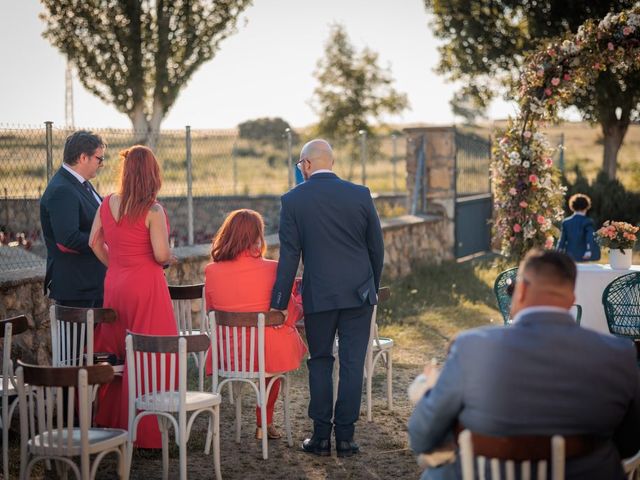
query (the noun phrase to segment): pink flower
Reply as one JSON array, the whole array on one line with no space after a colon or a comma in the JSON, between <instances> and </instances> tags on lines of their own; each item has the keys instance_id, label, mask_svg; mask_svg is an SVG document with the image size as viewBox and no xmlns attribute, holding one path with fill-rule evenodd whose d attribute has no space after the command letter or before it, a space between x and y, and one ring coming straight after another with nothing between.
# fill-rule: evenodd
<instances>
[{"instance_id":1,"label":"pink flower","mask_svg":"<svg viewBox=\"0 0 640 480\"><path fill-rule=\"evenodd\" d=\"M538 77L543 77L544 75L544 69L538 69L536 73Z\"/></svg>"},{"instance_id":2,"label":"pink flower","mask_svg":"<svg viewBox=\"0 0 640 480\"><path fill-rule=\"evenodd\" d=\"M525 131L523 134L524 138L528 139L531 138L532 134L530 131Z\"/></svg>"},{"instance_id":3,"label":"pink flower","mask_svg":"<svg viewBox=\"0 0 640 480\"><path fill-rule=\"evenodd\" d=\"M556 102L556 100L554 99L549 99L548 102L549 105L554 105Z\"/></svg>"},{"instance_id":4,"label":"pink flower","mask_svg":"<svg viewBox=\"0 0 640 480\"><path fill-rule=\"evenodd\" d=\"M609 42L607 46L608 50L613 51L614 49L615 48L613 43L611 42Z\"/></svg>"},{"instance_id":5,"label":"pink flower","mask_svg":"<svg viewBox=\"0 0 640 480\"><path fill-rule=\"evenodd\" d=\"M542 225L543 224L545 223L545 217L542 215L538 215L536 219L537 223Z\"/></svg>"},{"instance_id":6,"label":"pink flower","mask_svg":"<svg viewBox=\"0 0 640 480\"><path fill-rule=\"evenodd\" d=\"M528 204L527 202L523 200L523 202L522 200L519 204L519 205L521 208L525 208L529 205Z\"/></svg>"},{"instance_id":7,"label":"pink flower","mask_svg":"<svg viewBox=\"0 0 640 480\"><path fill-rule=\"evenodd\" d=\"M546 238L545 245L544 244L545 249L550 249L553 247L554 243L554 238L550 236Z\"/></svg>"},{"instance_id":8,"label":"pink flower","mask_svg":"<svg viewBox=\"0 0 640 480\"><path fill-rule=\"evenodd\" d=\"M549 56L554 57L556 56L556 52L555 49L551 48L553 49L549 49L548 52Z\"/></svg>"},{"instance_id":9,"label":"pink flower","mask_svg":"<svg viewBox=\"0 0 640 480\"><path fill-rule=\"evenodd\" d=\"M563 76L563 80L565 81L569 81L571 78L571 77L569 73L565 73Z\"/></svg>"},{"instance_id":10,"label":"pink flower","mask_svg":"<svg viewBox=\"0 0 640 480\"><path fill-rule=\"evenodd\" d=\"M552 95L552 91L551 88L547 88L549 87L545 88L544 92L546 96L550 96Z\"/></svg>"},{"instance_id":11,"label":"pink flower","mask_svg":"<svg viewBox=\"0 0 640 480\"><path fill-rule=\"evenodd\" d=\"M512 186L509 190L509 194L513 196L517 194L517 190L513 187Z\"/></svg>"},{"instance_id":12,"label":"pink flower","mask_svg":"<svg viewBox=\"0 0 640 480\"><path fill-rule=\"evenodd\" d=\"M601 65L599 64L601 63L595 63L593 66L594 70L600 70Z\"/></svg>"},{"instance_id":13,"label":"pink flower","mask_svg":"<svg viewBox=\"0 0 640 480\"><path fill-rule=\"evenodd\" d=\"M529 177L529 179L530 183L534 184L538 183L539 179L536 174L531 174Z\"/></svg>"},{"instance_id":14,"label":"pink flower","mask_svg":"<svg viewBox=\"0 0 640 480\"><path fill-rule=\"evenodd\" d=\"M627 36L632 33L633 33L634 29L634 28L630 26L627 26L623 28L623 35Z\"/></svg>"},{"instance_id":15,"label":"pink flower","mask_svg":"<svg viewBox=\"0 0 640 480\"><path fill-rule=\"evenodd\" d=\"M560 79L558 77L554 77L551 81L551 84L554 86L558 86L560 83Z\"/></svg>"},{"instance_id":16,"label":"pink flower","mask_svg":"<svg viewBox=\"0 0 640 480\"><path fill-rule=\"evenodd\" d=\"M553 161L550 157L546 157L544 160L546 166L549 167L553 165Z\"/></svg>"},{"instance_id":17,"label":"pink flower","mask_svg":"<svg viewBox=\"0 0 640 480\"><path fill-rule=\"evenodd\" d=\"M499 145L504 145L508 143L508 137L504 136L506 137L502 137L499 143L501 144Z\"/></svg>"},{"instance_id":18,"label":"pink flower","mask_svg":"<svg viewBox=\"0 0 640 480\"><path fill-rule=\"evenodd\" d=\"M515 237L513 236L511 237L510 238L510 242L514 242L515 241Z\"/></svg>"},{"instance_id":19,"label":"pink flower","mask_svg":"<svg viewBox=\"0 0 640 480\"><path fill-rule=\"evenodd\" d=\"M516 233L518 233L522 231L522 228L520 224L517 223L513 225L513 231Z\"/></svg>"}]
</instances>

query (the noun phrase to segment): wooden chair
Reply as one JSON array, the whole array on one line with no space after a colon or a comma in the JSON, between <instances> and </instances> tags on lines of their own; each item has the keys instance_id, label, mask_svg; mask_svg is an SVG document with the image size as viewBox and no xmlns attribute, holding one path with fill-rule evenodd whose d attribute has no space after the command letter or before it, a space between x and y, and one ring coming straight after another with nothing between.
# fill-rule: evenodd
<instances>
[{"instance_id":1,"label":"wooden chair","mask_svg":"<svg viewBox=\"0 0 640 480\"><path fill-rule=\"evenodd\" d=\"M0 320L0 335L4 337L2 357L2 410L0 416L0 423L2 427L2 450L3 474L5 479L9 479L8 440L9 430L15 409L17 405L17 391L16 380L14 375L13 362L11 358L12 343L13 335L17 335L25 332L28 328L28 321L25 315Z\"/></svg>"},{"instance_id":2,"label":"wooden chair","mask_svg":"<svg viewBox=\"0 0 640 480\"><path fill-rule=\"evenodd\" d=\"M515 480L515 478L532 478L532 462L538 462L535 469L538 480L546 480L549 461L551 462L551 480L564 480L565 474L565 441L563 437L556 435L552 437L547 448L531 448L522 438L514 437L494 437L480 436L468 430L463 430L458 437L460 460L463 480L474 480L478 478L484 478L488 466L490 470L490 479L495 480L500 480L502 467L504 466L506 480ZM516 468L519 464L521 473L516 476Z\"/></svg>"},{"instance_id":3,"label":"wooden chair","mask_svg":"<svg viewBox=\"0 0 640 480\"><path fill-rule=\"evenodd\" d=\"M50 319L52 354L52 363L53 367L72 366L91 366L94 362L94 327L99 323L112 323L116 321L117 317L115 310L106 308L89 308L69 307L53 304L50 308ZM122 371L122 366L115 371Z\"/></svg>"},{"instance_id":4,"label":"wooden chair","mask_svg":"<svg viewBox=\"0 0 640 480\"><path fill-rule=\"evenodd\" d=\"M203 333L207 333L206 308L204 293L204 283L190 285L169 285L169 291L173 306L178 332L181 335L190 335ZM205 367L204 362L198 362L198 355L189 355L194 359L199 375L199 388L202 392L204 388ZM200 321L198 327L194 327L192 308L192 302L195 300L200 301Z\"/></svg>"},{"instance_id":5,"label":"wooden chair","mask_svg":"<svg viewBox=\"0 0 640 480\"><path fill-rule=\"evenodd\" d=\"M506 326L511 324L512 320L510 316L511 302L517 274L518 267L513 267L502 272L498 275L494 283L494 293L496 297L498 308L503 318L504 324ZM581 322L582 310L582 306L578 304L574 304L571 309L575 312L574 317L579 326Z\"/></svg>"},{"instance_id":6,"label":"wooden chair","mask_svg":"<svg viewBox=\"0 0 640 480\"><path fill-rule=\"evenodd\" d=\"M289 446L293 445L290 422L289 401L289 379L287 373L271 373L265 371L265 326L281 325L284 321L283 315L279 312L237 313L217 311L210 311L209 316L212 335L212 378L215 390L220 392L227 382L233 384L236 413L236 442L240 443L241 426L242 386L250 384L256 394L257 405L261 407L262 449L263 459L268 459L268 444L266 404L273 382L266 388L266 378L281 379L283 395L285 427ZM220 383L218 377L224 378ZM257 365L254 363L257 356Z\"/></svg>"},{"instance_id":7,"label":"wooden chair","mask_svg":"<svg viewBox=\"0 0 640 480\"><path fill-rule=\"evenodd\" d=\"M104 428L90 428L92 413L92 392L97 386L111 382L114 375L113 369L109 364L75 367L46 367L27 365L20 362L17 372L17 386L19 398L21 440L20 457L20 480L29 480L33 465L39 461L48 459L57 461L66 479L66 472L70 467L78 480L93 480L103 458L114 451L119 456L118 471L120 479L127 479L129 474L129 465L127 460L126 449L128 433L124 430ZM74 426L74 412L77 405L79 427ZM71 457L80 457L79 466L73 461ZM66 401L63 400L63 391L67 391ZM92 463L90 455L96 455Z\"/></svg>"},{"instance_id":8,"label":"wooden chair","mask_svg":"<svg viewBox=\"0 0 640 480\"><path fill-rule=\"evenodd\" d=\"M364 375L366 397L367 421L372 422L372 384L374 368L378 360L382 359L387 375L387 403L390 411L393 407L392 363L391 355L391 351L394 345L393 339L386 337L379 337L378 332L377 319L377 304L373 310L371 322L369 344L365 358ZM337 399L339 380L339 346L337 335L334 343L333 400L334 406ZM378 304L382 303L388 300L391 294L389 287L381 287L378 293Z\"/></svg>"},{"instance_id":9,"label":"wooden chair","mask_svg":"<svg viewBox=\"0 0 640 480\"><path fill-rule=\"evenodd\" d=\"M126 338L126 344L129 390L129 432L130 438L128 459L131 460L139 419L149 415L157 416L162 438L163 479L168 479L169 458L168 443L169 427L174 426L176 441L179 448L179 478L183 480L187 479L187 444L193 424L199 414L206 413L210 414L209 431L206 438L214 441L213 457L216 479L221 480L219 441L219 413L220 397L215 390L215 384L213 392L187 390L187 356L191 353L199 354L201 363L212 343L207 335L167 336L154 336L129 333Z\"/></svg>"}]
</instances>

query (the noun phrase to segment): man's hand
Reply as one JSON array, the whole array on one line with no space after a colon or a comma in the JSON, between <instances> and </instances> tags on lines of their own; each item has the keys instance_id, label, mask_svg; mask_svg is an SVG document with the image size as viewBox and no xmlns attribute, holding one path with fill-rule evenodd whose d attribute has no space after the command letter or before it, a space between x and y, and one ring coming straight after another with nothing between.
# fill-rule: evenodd
<instances>
[{"instance_id":1,"label":"man's hand","mask_svg":"<svg viewBox=\"0 0 640 480\"><path fill-rule=\"evenodd\" d=\"M583 258L585 260L589 260L591 258L592 254L590 250L588 250L584 253Z\"/></svg>"},{"instance_id":2,"label":"man's hand","mask_svg":"<svg viewBox=\"0 0 640 480\"><path fill-rule=\"evenodd\" d=\"M288 314L288 309L281 310L273 308L272 309L271 307L270 312L277 312L281 313L284 317L284 320L282 324L280 325L273 326L272 328L279 329L283 327L286 322Z\"/></svg>"}]
</instances>

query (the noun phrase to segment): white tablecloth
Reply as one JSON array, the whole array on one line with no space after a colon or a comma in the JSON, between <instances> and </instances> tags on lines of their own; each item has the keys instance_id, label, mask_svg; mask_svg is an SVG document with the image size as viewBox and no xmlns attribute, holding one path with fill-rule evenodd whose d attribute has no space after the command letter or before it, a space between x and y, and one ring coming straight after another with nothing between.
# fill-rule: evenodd
<instances>
[{"instance_id":1,"label":"white tablecloth","mask_svg":"<svg viewBox=\"0 0 640 480\"><path fill-rule=\"evenodd\" d=\"M577 278L575 292L577 304L581 305L583 310L581 322L582 327L590 328L603 333L609 333L602 303L602 295L604 290L609 283L618 277L633 272L640 272L640 265L633 265L630 270L622 269L613 269L607 264L591 264L585 263L577 265Z\"/></svg>"}]
</instances>

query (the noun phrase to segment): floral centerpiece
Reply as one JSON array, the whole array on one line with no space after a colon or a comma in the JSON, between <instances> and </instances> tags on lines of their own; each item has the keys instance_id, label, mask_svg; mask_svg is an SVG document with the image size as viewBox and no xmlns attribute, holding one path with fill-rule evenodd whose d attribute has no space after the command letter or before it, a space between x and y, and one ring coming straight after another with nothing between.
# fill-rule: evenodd
<instances>
[{"instance_id":1,"label":"floral centerpiece","mask_svg":"<svg viewBox=\"0 0 640 480\"><path fill-rule=\"evenodd\" d=\"M631 266L632 260L632 255L631 250L637 240L637 234L640 228L625 222L605 221L602 227L596 231L596 240L601 246L610 249L610 264L612 268L620 268L627 269Z\"/></svg>"}]
</instances>

